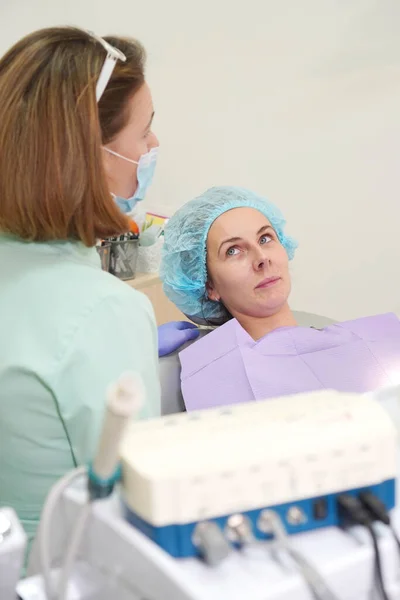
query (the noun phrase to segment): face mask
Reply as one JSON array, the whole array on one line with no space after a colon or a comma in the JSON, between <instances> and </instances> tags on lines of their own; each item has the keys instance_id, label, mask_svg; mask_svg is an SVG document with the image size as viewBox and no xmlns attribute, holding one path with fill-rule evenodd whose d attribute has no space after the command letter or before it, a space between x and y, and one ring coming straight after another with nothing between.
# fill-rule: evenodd
<instances>
[{"instance_id":1,"label":"face mask","mask_svg":"<svg viewBox=\"0 0 400 600\"><path fill-rule=\"evenodd\" d=\"M118 206L123 213L130 213L133 209L138 201L143 200L148 188L152 182L158 154L158 147L156 147L141 156L138 162L123 156L107 148L104 148L107 152L134 164L138 165L137 172L137 178L138 184L135 192L133 196L129 198L125 198L112 194Z\"/></svg>"}]
</instances>

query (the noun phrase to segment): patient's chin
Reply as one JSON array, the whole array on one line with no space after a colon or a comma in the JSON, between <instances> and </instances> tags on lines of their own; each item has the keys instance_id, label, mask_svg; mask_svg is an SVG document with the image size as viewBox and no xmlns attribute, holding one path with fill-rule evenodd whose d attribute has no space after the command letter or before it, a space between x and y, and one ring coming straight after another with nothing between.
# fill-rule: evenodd
<instances>
[{"instance_id":1,"label":"patient's chin","mask_svg":"<svg viewBox=\"0 0 400 600\"><path fill-rule=\"evenodd\" d=\"M230 303L224 302L231 314L236 317L240 315L253 318L265 318L275 316L281 312L287 315L289 291L282 286L280 289L271 289L261 294L254 295L254 292L248 295L244 294L243 296L237 295L234 302Z\"/></svg>"},{"instance_id":2,"label":"patient's chin","mask_svg":"<svg viewBox=\"0 0 400 600\"><path fill-rule=\"evenodd\" d=\"M257 316L261 318L269 317L276 315L282 311L287 308L287 294L273 294L257 307Z\"/></svg>"}]
</instances>

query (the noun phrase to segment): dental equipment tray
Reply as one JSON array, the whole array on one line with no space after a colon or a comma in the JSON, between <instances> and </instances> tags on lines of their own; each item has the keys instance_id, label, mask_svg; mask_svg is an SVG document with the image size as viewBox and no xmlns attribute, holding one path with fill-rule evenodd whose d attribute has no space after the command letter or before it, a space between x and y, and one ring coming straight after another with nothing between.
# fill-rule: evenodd
<instances>
[{"instance_id":1,"label":"dental equipment tray","mask_svg":"<svg viewBox=\"0 0 400 600\"><path fill-rule=\"evenodd\" d=\"M122 493L128 521L174 557L190 557L200 554L195 534L198 523L213 522L226 536L230 518L237 514L247 519L252 537L265 540L266 534L260 529L260 516L265 508L273 508L280 516L289 534L341 524L336 502L337 495L345 492L356 494L362 490L372 490L389 510L395 505L395 479L397 472L396 430L385 410L371 397L323 390L318 392L190 413L178 414L155 420L132 424L122 446L123 486Z\"/></svg>"}]
</instances>

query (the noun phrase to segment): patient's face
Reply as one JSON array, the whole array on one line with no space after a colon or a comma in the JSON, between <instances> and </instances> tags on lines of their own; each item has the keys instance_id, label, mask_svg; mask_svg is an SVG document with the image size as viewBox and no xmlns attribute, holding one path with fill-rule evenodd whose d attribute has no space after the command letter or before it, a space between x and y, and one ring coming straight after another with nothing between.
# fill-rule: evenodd
<instances>
[{"instance_id":1,"label":"patient's face","mask_svg":"<svg viewBox=\"0 0 400 600\"><path fill-rule=\"evenodd\" d=\"M288 256L267 218L258 211L251 208L237 208L224 213L215 221L210 229L207 240L207 264L209 279L207 286L208 295L211 300L221 300L232 315L237 318L243 315L254 317L267 317L275 314L286 305L291 287L288 265Z\"/></svg>"}]
</instances>

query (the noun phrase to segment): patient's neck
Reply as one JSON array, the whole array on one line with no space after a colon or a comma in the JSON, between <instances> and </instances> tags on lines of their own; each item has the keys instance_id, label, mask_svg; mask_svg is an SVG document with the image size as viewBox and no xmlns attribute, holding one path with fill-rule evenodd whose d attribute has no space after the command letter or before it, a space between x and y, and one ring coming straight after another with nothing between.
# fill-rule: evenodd
<instances>
[{"instance_id":1,"label":"patient's neck","mask_svg":"<svg viewBox=\"0 0 400 600\"><path fill-rule=\"evenodd\" d=\"M236 318L240 324L252 338L256 341L263 337L274 330L283 327L290 327L297 326L294 316L287 303L276 313L266 317L254 317L247 315L236 315Z\"/></svg>"}]
</instances>

